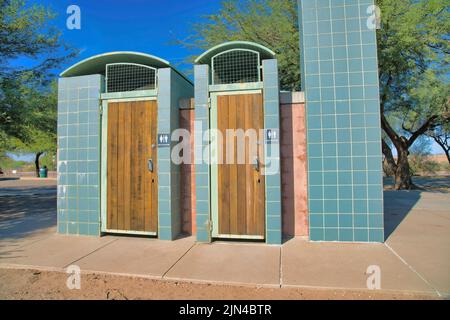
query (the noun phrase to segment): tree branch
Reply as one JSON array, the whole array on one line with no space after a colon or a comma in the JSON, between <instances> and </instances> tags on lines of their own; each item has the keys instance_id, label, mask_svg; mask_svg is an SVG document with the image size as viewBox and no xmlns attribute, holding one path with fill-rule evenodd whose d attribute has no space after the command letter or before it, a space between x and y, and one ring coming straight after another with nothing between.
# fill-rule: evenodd
<instances>
[{"instance_id":1,"label":"tree branch","mask_svg":"<svg viewBox=\"0 0 450 320\"><path fill-rule=\"evenodd\" d=\"M386 133L393 143L397 150L401 150L407 146L403 145L403 141L400 137L391 126L388 122L384 114L385 113L381 113L381 124L382 128Z\"/></svg>"},{"instance_id":2,"label":"tree branch","mask_svg":"<svg viewBox=\"0 0 450 320\"><path fill-rule=\"evenodd\" d=\"M412 132L412 136L408 139L407 143L408 149L417 139L417 138L424 134L435 125L435 120L439 117L436 115L434 115L427 119L427 120L420 128L413 133Z\"/></svg>"},{"instance_id":3,"label":"tree branch","mask_svg":"<svg viewBox=\"0 0 450 320\"><path fill-rule=\"evenodd\" d=\"M450 165L450 154L449 152L450 150L448 145L439 139L439 137L433 136L433 138L440 147L442 148L446 155L447 159Z\"/></svg>"}]
</instances>

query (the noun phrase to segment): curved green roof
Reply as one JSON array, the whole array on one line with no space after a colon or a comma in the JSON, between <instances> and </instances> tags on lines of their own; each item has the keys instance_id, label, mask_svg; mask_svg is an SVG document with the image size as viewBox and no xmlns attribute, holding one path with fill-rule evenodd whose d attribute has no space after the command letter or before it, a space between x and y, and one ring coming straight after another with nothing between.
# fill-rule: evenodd
<instances>
[{"instance_id":1,"label":"curved green roof","mask_svg":"<svg viewBox=\"0 0 450 320\"><path fill-rule=\"evenodd\" d=\"M174 70L189 82L192 83L186 76L175 68L167 61L158 57L144 53L127 51L118 51L116 52L112 52L96 55L81 61L68 68L59 75L62 77L72 77L96 74L104 74L106 69L106 64L117 63L134 63L148 66L156 68L166 68L170 67Z\"/></svg>"},{"instance_id":2,"label":"curved green roof","mask_svg":"<svg viewBox=\"0 0 450 320\"><path fill-rule=\"evenodd\" d=\"M256 51L260 53L262 59L272 59L276 57L276 53L266 47L259 44L253 42L243 41L232 41L230 42L222 43L210 49L198 57L195 61L196 64L209 64L212 58L216 55L222 52L233 49L248 49Z\"/></svg>"}]
</instances>

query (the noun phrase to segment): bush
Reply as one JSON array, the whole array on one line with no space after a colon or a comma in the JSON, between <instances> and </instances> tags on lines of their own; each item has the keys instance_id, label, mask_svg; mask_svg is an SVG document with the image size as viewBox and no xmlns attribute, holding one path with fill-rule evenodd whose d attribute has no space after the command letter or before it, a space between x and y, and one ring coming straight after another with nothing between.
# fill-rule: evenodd
<instances>
[{"instance_id":1,"label":"bush","mask_svg":"<svg viewBox=\"0 0 450 320\"><path fill-rule=\"evenodd\" d=\"M437 172L441 170L441 166L438 162L431 160L425 155L416 154L411 156L410 157L410 170L412 175L433 175L437 173Z\"/></svg>"},{"instance_id":2,"label":"bush","mask_svg":"<svg viewBox=\"0 0 450 320\"><path fill-rule=\"evenodd\" d=\"M26 162L22 161L16 161L5 155L0 155L0 167L3 171L8 170L17 170L21 168L27 164Z\"/></svg>"}]
</instances>

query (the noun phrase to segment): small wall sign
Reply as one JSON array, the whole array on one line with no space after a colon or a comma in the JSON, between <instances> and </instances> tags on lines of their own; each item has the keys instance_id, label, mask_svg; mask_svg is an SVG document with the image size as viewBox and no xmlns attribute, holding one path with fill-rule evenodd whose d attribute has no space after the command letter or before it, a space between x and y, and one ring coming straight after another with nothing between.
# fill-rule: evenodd
<instances>
[{"instance_id":1,"label":"small wall sign","mask_svg":"<svg viewBox=\"0 0 450 320\"><path fill-rule=\"evenodd\" d=\"M279 130L277 129L265 129L265 140L267 144L276 143L280 142L279 141Z\"/></svg>"},{"instance_id":2,"label":"small wall sign","mask_svg":"<svg viewBox=\"0 0 450 320\"><path fill-rule=\"evenodd\" d=\"M158 147L169 147L170 145L170 134L158 134Z\"/></svg>"}]
</instances>

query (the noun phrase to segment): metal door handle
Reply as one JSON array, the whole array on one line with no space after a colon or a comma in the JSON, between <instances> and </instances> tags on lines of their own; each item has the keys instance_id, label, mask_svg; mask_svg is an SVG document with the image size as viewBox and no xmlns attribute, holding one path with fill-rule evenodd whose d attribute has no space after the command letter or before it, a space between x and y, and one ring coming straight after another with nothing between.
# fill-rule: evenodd
<instances>
[{"instance_id":1,"label":"metal door handle","mask_svg":"<svg viewBox=\"0 0 450 320\"><path fill-rule=\"evenodd\" d=\"M149 159L148 162L148 170L151 172L155 171L154 170L153 160L151 159Z\"/></svg>"},{"instance_id":2,"label":"metal door handle","mask_svg":"<svg viewBox=\"0 0 450 320\"><path fill-rule=\"evenodd\" d=\"M259 158L257 157L256 156L254 162L253 166L255 170L259 172L260 168Z\"/></svg>"}]
</instances>

